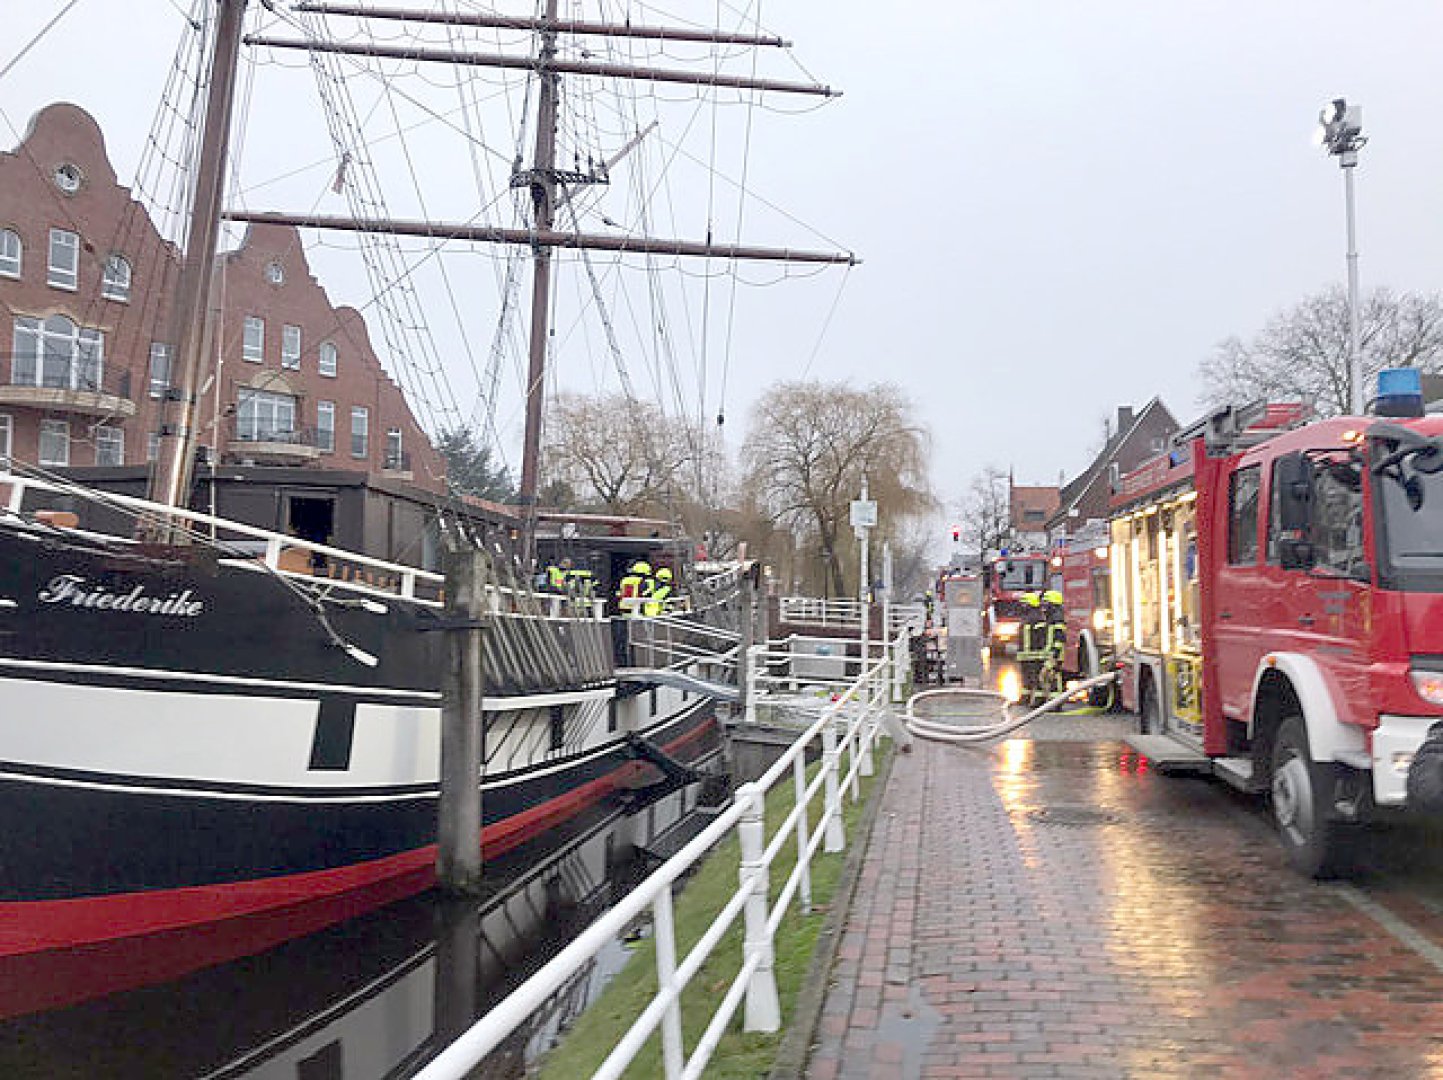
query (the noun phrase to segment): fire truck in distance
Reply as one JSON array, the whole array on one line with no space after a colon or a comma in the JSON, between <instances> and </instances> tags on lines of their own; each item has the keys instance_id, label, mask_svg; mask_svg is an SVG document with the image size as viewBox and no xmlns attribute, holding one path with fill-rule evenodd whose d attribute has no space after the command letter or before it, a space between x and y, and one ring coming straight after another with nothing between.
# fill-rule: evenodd
<instances>
[{"instance_id":1,"label":"fire truck in distance","mask_svg":"<svg viewBox=\"0 0 1443 1080\"><path fill-rule=\"evenodd\" d=\"M1139 713L1141 732L1128 740L1162 769L1211 771L1244 790L1267 794L1283 846L1296 869L1318 877L1343 868L1348 848L1375 806L1432 813L1443 810L1443 416L1424 415L1416 370L1383 373L1374 415L1305 422L1299 406L1220 409L1175 437L1172 450L1123 478L1113 500L1110 553L1115 638L1123 668L1122 699Z\"/></svg>"},{"instance_id":2,"label":"fire truck in distance","mask_svg":"<svg viewBox=\"0 0 1443 1080\"><path fill-rule=\"evenodd\" d=\"M984 561L983 588L985 601L983 607L983 634L993 660L1015 655L1025 612L1021 597L1025 593L1042 591L1048 588L1049 569L1048 556L1042 552L1011 552L1004 550Z\"/></svg>"}]
</instances>

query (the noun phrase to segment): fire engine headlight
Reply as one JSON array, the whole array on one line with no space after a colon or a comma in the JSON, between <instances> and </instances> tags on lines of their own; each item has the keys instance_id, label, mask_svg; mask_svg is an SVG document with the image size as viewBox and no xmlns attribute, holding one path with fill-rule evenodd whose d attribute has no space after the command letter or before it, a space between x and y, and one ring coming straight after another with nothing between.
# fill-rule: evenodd
<instances>
[{"instance_id":1,"label":"fire engine headlight","mask_svg":"<svg viewBox=\"0 0 1443 1080\"><path fill-rule=\"evenodd\" d=\"M1000 674L998 690L1008 704L1015 704L1021 699L1021 682L1019 673L1015 669L1008 668Z\"/></svg>"},{"instance_id":2,"label":"fire engine headlight","mask_svg":"<svg viewBox=\"0 0 1443 1080\"><path fill-rule=\"evenodd\" d=\"M1000 638L1007 638L1016 637L1020 631L1020 621L998 621L996 634Z\"/></svg>"},{"instance_id":3,"label":"fire engine headlight","mask_svg":"<svg viewBox=\"0 0 1443 1080\"><path fill-rule=\"evenodd\" d=\"M1094 630L1099 632L1106 629L1109 621L1108 612L1103 609L1096 609L1092 614L1092 625Z\"/></svg>"},{"instance_id":4,"label":"fire engine headlight","mask_svg":"<svg viewBox=\"0 0 1443 1080\"><path fill-rule=\"evenodd\" d=\"M1417 694L1430 704L1443 706L1443 671L1437 671L1413 669L1409 673Z\"/></svg>"}]
</instances>

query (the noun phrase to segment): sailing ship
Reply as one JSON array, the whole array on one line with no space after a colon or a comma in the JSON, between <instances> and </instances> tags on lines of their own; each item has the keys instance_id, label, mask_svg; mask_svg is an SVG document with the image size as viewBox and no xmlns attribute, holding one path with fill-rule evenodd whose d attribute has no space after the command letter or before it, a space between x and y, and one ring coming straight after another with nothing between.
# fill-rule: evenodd
<instances>
[{"instance_id":1,"label":"sailing ship","mask_svg":"<svg viewBox=\"0 0 1443 1080\"><path fill-rule=\"evenodd\" d=\"M686 618L613 620L596 600L536 596L527 586L534 535L552 253L557 249L851 263L851 255L585 234L557 228L556 213L581 175L556 166L557 94L562 74L615 76L818 93L827 89L702 73L628 71L559 55L559 37L616 33L729 44L777 44L774 38L562 21L552 0L539 18L406 13L307 2L297 12L520 28L534 34L535 51L517 59L390 45L251 37L251 47L525 67L539 84L534 162L511 179L530 199L534 217L528 229L223 210L221 196L246 0L206 0L210 68L182 273L170 303L170 376L147 497L94 489L15 461L0 483L0 981L45 987L49 1001L82 995L103 963L134 985L251 952L415 894L435 883L443 672L448 634L459 632L440 573L191 509L192 495L220 221L521 244L531 251L533 292L521 497L524 519L520 568L495 553L486 590L484 741L479 767L484 851L489 859L638 782L683 783L717 745L715 661L735 645L739 567L694 588L695 611ZM473 542L462 506L441 502L435 521L452 548Z\"/></svg>"}]
</instances>

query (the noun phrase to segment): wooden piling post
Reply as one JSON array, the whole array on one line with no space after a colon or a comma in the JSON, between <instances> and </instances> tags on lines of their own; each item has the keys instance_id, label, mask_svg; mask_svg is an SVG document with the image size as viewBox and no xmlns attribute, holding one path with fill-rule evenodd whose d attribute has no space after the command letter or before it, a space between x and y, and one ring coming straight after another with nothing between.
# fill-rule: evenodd
<instances>
[{"instance_id":1,"label":"wooden piling post","mask_svg":"<svg viewBox=\"0 0 1443 1080\"><path fill-rule=\"evenodd\" d=\"M437 880L443 890L464 895L478 892L482 878L480 769L482 757L482 704L483 698L482 631L485 602L485 572L482 552L474 550L447 551L445 566L446 613L446 663L443 687L438 826Z\"/></svg>"}]
</instances>

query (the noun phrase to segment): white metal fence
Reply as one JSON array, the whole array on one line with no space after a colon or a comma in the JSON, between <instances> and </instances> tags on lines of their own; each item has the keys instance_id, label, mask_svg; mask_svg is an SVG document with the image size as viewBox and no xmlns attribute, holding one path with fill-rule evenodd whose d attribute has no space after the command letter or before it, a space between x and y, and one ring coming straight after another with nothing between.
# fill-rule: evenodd
<instances>
[{"instance_id":1,"label":"white metal fence","mask_svg":"<svg viewBox=\"0 0 1443 1080\"><path fill-rule=\"evenodd\" d=\"M845 842L842 814L843 793L859 798L859 776L871 775L881 696L892 680L891 663L885 655L820 707L821 714L761 778L738 789L730 807L692 841L416 1075L418 1080L460 1080L639 915L651 909L659 991L593 1076L619 1077L658 1028L661 1034L662 1074L669 1079L700 1077L739 1007L746 1031L776 1032L781 1021L773 964L773 939L781 923L797 906L805 913L811 905L811 864L818 851L840 852ZM740 843L739 887L688 954L678 959L673 912L673 884L735 829ZM739 917L744 925L743 964L712 1014L703 1035L688 1055L682 1036L681 993ZM768 838L764 812L765 795L790 774L796 795L794 808ZM770 869L780 853L794 845L797 863L773 903L769 903ZM806 749L820 743L822 767L807 781ZM810 809L819 797L824 805L815 833L809 829Z\"/></svg>"}]
</instances>

